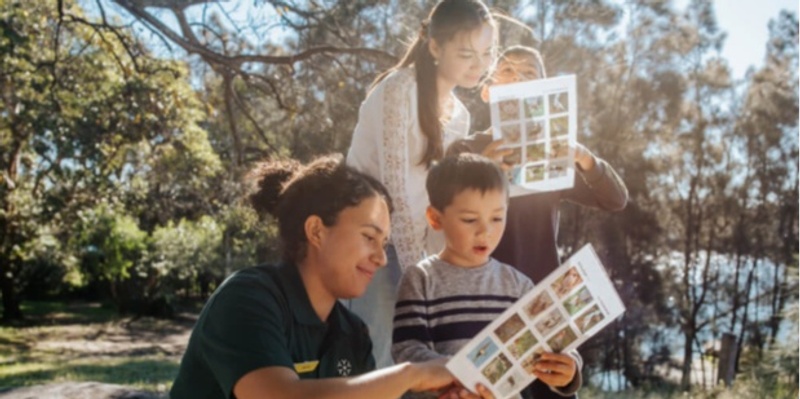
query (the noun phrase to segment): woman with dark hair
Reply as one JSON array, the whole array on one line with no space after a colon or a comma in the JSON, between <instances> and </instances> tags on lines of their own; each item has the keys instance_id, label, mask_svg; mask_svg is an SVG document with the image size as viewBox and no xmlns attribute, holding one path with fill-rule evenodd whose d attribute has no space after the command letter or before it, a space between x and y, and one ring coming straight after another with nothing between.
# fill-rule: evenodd
<instances>
[{"instance_id":1,"label":"woman with dark hair","mask_svg":"<svg viewBox=\"0 0 800 399\"><path fill-rule=\"evenodd\" d=\"M186 398L395 398L406 392L440 388L450 384L453 378L441 362L405 363L374 372L371 342L365 324L337 301L362 295L375 272L386 264L385 245L389 237L392 200L380 182L345 165L339 157L323 157L306 166L290 161L262 163L251 172L258 189L248 198L260 215L272 214L277 220L284 258L280 265L246 268L234 273L216 290L205 306L193 331L170 395L173 399Z\"/></svg>"}]
</instances>

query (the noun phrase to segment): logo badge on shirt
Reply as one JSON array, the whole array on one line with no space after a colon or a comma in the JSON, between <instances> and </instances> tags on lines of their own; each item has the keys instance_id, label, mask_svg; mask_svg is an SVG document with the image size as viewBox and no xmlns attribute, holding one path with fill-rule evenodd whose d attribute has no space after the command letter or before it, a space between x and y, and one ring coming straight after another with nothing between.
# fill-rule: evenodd
<instances>
[{"instance_id":1,"label":"logo badge on shirt","mask_svg":"<svg viewBox=\"0 0 800 399\"><path fill-rule=\"evenodd\" d=\"M309 361L298 363L294 363L295 370L298 374L307 373L315 371L319 363L318 359L313 361Z\"/></svg>"},{"instance_id":2,"label":"logo badge on shirt","mask_svg":"<svg viewBox=\"0 0 800 399\"><path fill-rule=\"evenodd\" d=\"M339 374L339 376L348 376L351 374L352 370L352 366L349 360L345 359L340 359L337 363L337 370Z\"/></svg>"}]
</instances>

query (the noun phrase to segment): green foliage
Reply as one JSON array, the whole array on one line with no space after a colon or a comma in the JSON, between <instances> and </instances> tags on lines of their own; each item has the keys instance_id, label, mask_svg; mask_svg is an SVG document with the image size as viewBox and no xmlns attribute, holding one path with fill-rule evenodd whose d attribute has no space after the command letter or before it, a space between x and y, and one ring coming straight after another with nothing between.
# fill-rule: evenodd
<instances>
[{"instance_id":1,"label":"green foliage","mask_svg":"<svg viewBox=\"0 0 800 399\"><path fill-rule=\"evenodd\" d=\"M139 229L136 221L131 216L117 212L107 205L102 205L94 209L81 213L82 224L77 242L81 249L82 257L81 267L84 275L91 279L103 281L117 281L129 278L133 267L144 256L148 243L147 233Z\"/></svg>"},{"instance_id":2,"label":"green foliage","mask_svg":"<svg viewBox=\"0 0 800 399\"><path fill-rule=\"evenodd\" d=\"M0 156L0 281L11 277L15 282L2 285L7 318L18 316L14 287L24 287L32 274L27 265L42 252L35 249L50 236L63 242L76 240L73 224L86 225L85 216L101 224L79 233L83 244L64 248L78 251L49 264L62 264L61 274L73 284L126 279L145 251L147 234L157 225L211 211L213 207L208 198L222 165L199 124L206 114L186 79L187 71L179 62L153 59L127 28L90 25L79 6L70 1L54 3L9 1L0 4L0 143L5 150ZM98 211L98 203L127 204L126 212L117 208ZM77 269L74 259L81 259L85 262Z\"/></svg>"},{"instance_id":3,"label":"green foliage","mask_svg":"<svg viewBox=\"0 0 800 399\"><path fill-rule=\"evenodd\" d=\"M218 263L218 251L222 238L222 230L213 218L205 216L196 222L188 221L183 219L176 225L171 222L165 226L156 228L153 234L153 267L159 275L164 276L172 273L179 279L188 279L197 276L198 269L202 270L213 264Z\"/></svg>"}]
</instances>

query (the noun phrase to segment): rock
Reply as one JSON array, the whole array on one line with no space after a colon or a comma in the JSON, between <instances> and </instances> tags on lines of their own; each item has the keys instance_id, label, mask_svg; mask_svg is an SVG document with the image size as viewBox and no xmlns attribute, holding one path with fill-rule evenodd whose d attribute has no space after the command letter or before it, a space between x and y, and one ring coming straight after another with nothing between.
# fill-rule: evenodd
<instances>
[{"instance_id":1,"label":"rock","mask_svg":"<svg viewBox=\"0 0 800 399\"><path fill-rule=\"evenodd\" d=\"M166 398L167 395L144 391L139 391L127 386L101 383L95 382L67 382L52 384L8 389L0 391L0 399L159 399Z\"/></svg>"}]
</instances>

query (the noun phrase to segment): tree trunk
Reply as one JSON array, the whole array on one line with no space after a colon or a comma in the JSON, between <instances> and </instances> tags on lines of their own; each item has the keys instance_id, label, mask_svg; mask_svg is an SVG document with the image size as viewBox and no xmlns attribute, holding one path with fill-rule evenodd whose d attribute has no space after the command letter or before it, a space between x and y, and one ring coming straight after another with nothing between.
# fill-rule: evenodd
<instances>
[{"instance_id":1,"label":"tree trunk","mask_svg":"<svg viewBox=\"0 0 800 399\"><path fill-rule=\"evenodd\" d=\"M3 321L20 320L23 318L18 297L15 289L15 285L13 281L13 277L11 263L7 260L5 260L0 268L0 292L2 293L3 311Z\"/></svg>"},{"instance_id":2,"label":"tree trunk","mask_svg":"<svg viewBox=\"0 0 800 399\"><path fill-rule=\"evenodd\" d=\"M786 296L784 292L785 290L785 276L783 276L781 264L777 261L774 265L773 283L770 308L771 312L769 323L770 333L768 341L768 345L771 345L775 343L780 327L781 322L783 319L783 310L785 306Z\"/></svg>"},{"instance_id":3,"label":"tree trunk","mask_svg":"<svg viewBox=\"0 0 800 399\"><path fill-rule=\"evenodd\" d=\"M16 209L9 193L14 190L13 185L17 180L19 160L24 141L20 140L13 145L13 150L10 156L10 161L5 172L12 185L6 195L2 200L4 213L0 222L2 236L0 238L0 291L3 303L3 321L21 320L23 317L13 279L14 269L10 255L17 232L14 226L13 219L16 214ZM19 135L12 123L12 134Z\"/></svg>"},{"instance_id":4,"label":"tree trunk","mask_svg":"<svg viewBox=\"0 0 800 399\"><path fill-rule=\"evenodd\" d=\"M717 382L722 381L725 383L726 387L731 388L735 374L737 354L737 347L736 343L737 339L736 335L729 333L724 333L721 340L721 345L719 353L719 358L717 378Z\"/></svg>"},{"instance_id":5,"label":"tree trunk","mask_svg":"<svg viewBox=\"0 0 800 399\"><path fill-rule=\"evenodd\" d=\"M740 332L737 338L736 349L735 372L740 372L739 367L740 355L741 355L749 316L748 314L750 306L750 297L754 279L755 273L758 267L759 258L754 258L752 261L752 266L748 273L745 289L745 292L743 296L744 304L744 308L740 328ZM735 326L731 327L735 329Z\"/></svg>"},{"instance_id":6,"label":"tree trunk","mask_svg":"<svg viewBox=\"0 0 800 399\"><path fill-rule=\"evenodd\" d=\"M693 354L694 336L695 332L693 326L690 326L684 333L685 340L684 351L684 357L682 367L681 388L685 391L690 390L691 386L692 356Z\"/></svg>"}]
</instances>

